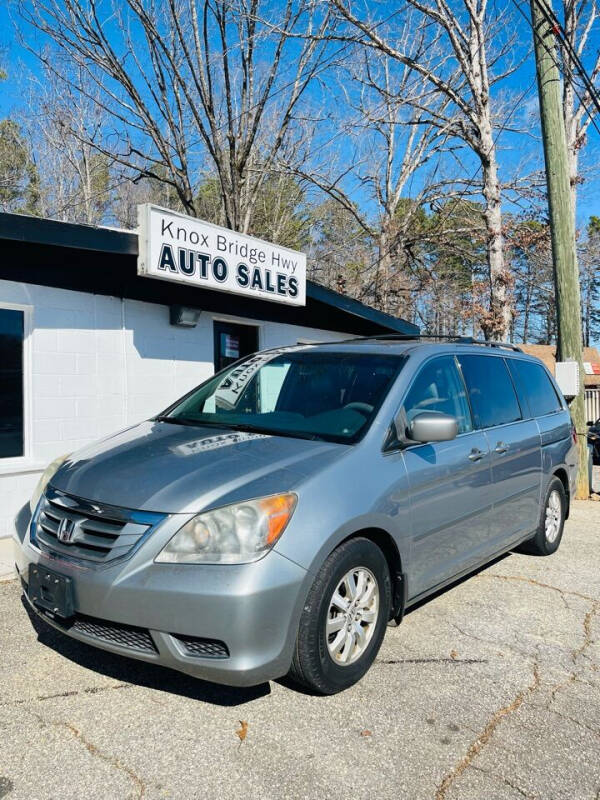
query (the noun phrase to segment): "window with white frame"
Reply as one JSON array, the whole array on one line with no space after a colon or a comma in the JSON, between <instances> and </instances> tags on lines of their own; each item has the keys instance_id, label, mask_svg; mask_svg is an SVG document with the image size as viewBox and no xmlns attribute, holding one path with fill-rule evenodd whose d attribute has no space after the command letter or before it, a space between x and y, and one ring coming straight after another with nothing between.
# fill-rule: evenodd
<instances>
[{"instance_id":1,"label":"window with white frame","mask_svg":"<svg viewBox=\"0 0 600 800\"><path fill-rule=\"evenodd\" d=\"M24 429L24 385L23 364L25 325L25 311L0 307L0 459L20 457L24 455L25 440Z\"/></svg>"}]
</instances>

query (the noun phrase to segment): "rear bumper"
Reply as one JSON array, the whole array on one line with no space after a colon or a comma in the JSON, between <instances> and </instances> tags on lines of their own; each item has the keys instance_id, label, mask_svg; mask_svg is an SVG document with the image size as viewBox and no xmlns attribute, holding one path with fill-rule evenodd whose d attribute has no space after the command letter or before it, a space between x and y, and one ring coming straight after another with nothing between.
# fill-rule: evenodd
<instances>
[{"instance_id":1,"label":"rear bumper","mask_svg":"<svg viewBox=\"0 0 600 800\"><path fill-rule=\"evenodd\" d=\"M233 686L251 686L286 674L290 666L300 613L311 579L305 570L273 550L257 563L243 565L179 565L154 563L155 549L151 538L130 560L105 569L87 569L43 554L29 542L29 535L19 536L20 541L15 542L15 560L26 595L29 567L33 564L70 576L73 582L75 617L65 622L28 603L44 621L73 638L111 652L172 668L196 677ZM119 629L142 631L132 636L119 635ZM144 636L150 636L150 647L143 649ZM189 648L185 642L201 640Z\"/></svg>"}]
</instances>

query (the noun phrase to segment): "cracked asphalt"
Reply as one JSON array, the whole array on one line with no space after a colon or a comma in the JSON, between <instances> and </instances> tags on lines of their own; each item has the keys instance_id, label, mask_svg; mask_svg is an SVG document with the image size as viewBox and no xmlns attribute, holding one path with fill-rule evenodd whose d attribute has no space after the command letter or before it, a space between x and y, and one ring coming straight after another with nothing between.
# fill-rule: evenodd
<instances>
[{"instance_id":1,"label":"cracked asphalt","mask_svg":"<svg viewBox=\"0 0 600 800\"><path fill-rule=\"evenodd\" d=\"M389 629L377 662L359 685L335 697L323 698L301 694L280 681L250 690L235 690L204 683L164 669L113 656L72 641L27 616L16 581L0 584L0 798L31 800L50 798L324 798L393 798L451 800L533 798L600 799L600 504L575 502L559 553L547 559L511 554L411 611L398 629ZM248 724L243 742L237 735L242 720Z\"/></svg>"}]
</instances>

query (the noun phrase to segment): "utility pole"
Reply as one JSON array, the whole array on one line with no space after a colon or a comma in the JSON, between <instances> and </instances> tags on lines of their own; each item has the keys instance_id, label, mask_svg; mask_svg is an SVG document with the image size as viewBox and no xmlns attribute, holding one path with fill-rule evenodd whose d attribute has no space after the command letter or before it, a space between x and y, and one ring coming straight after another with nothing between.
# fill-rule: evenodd
<instances>
[{"instance_id":1,"label":"utility pole","mask_svg":"<svg viewBox=\"0 0 600 800\"><path fill-rule=\"evenodd\" d=\"M589 498L588 457L586 430L584 377L582 343L580 286L576 250L574 217L570 187L565 128L562 110L561 83L555 44L555 33L550 20L551 0L530 0L543 142L545 161L552 248L557 320L557 361L574 360L579 363L580 391L570 404L571 415L578 435L579 455L579 469L576 496L581 499Z\"/></svg>"}]
</instances>

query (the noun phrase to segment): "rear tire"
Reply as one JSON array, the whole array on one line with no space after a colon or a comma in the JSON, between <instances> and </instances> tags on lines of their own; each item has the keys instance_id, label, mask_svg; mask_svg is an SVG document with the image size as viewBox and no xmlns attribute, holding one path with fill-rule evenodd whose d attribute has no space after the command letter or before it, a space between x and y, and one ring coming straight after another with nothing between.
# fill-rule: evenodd
<instances>
[{"instance_id":1,"label":"rear tire","mask_svg":"<svg viewBox=\"0 0 600 800\"><path fill-rule=\"evenodd\" d=\"M521 545L519 551L533 555L546 556L553 554L558 548L562 539L567 503L566 493L562 482L558 477L553 477L547 488L539 524L535 536Z\"/></svg>"},{"instance_id":2,"label":"rear tire","mask_svg":"<svg viewBox=\"0 0 600 800\"><path fill-rule=\"evenodd\" d=\"M373 662L383 641L390 612L391 582L387 562L381 550L371 540L361 537L346 542L331 553L321 567L308 594L300 621L295 651L288 677L317 694L333 694L349 687L362 678Z\"/></svg>"}]
</instances>

